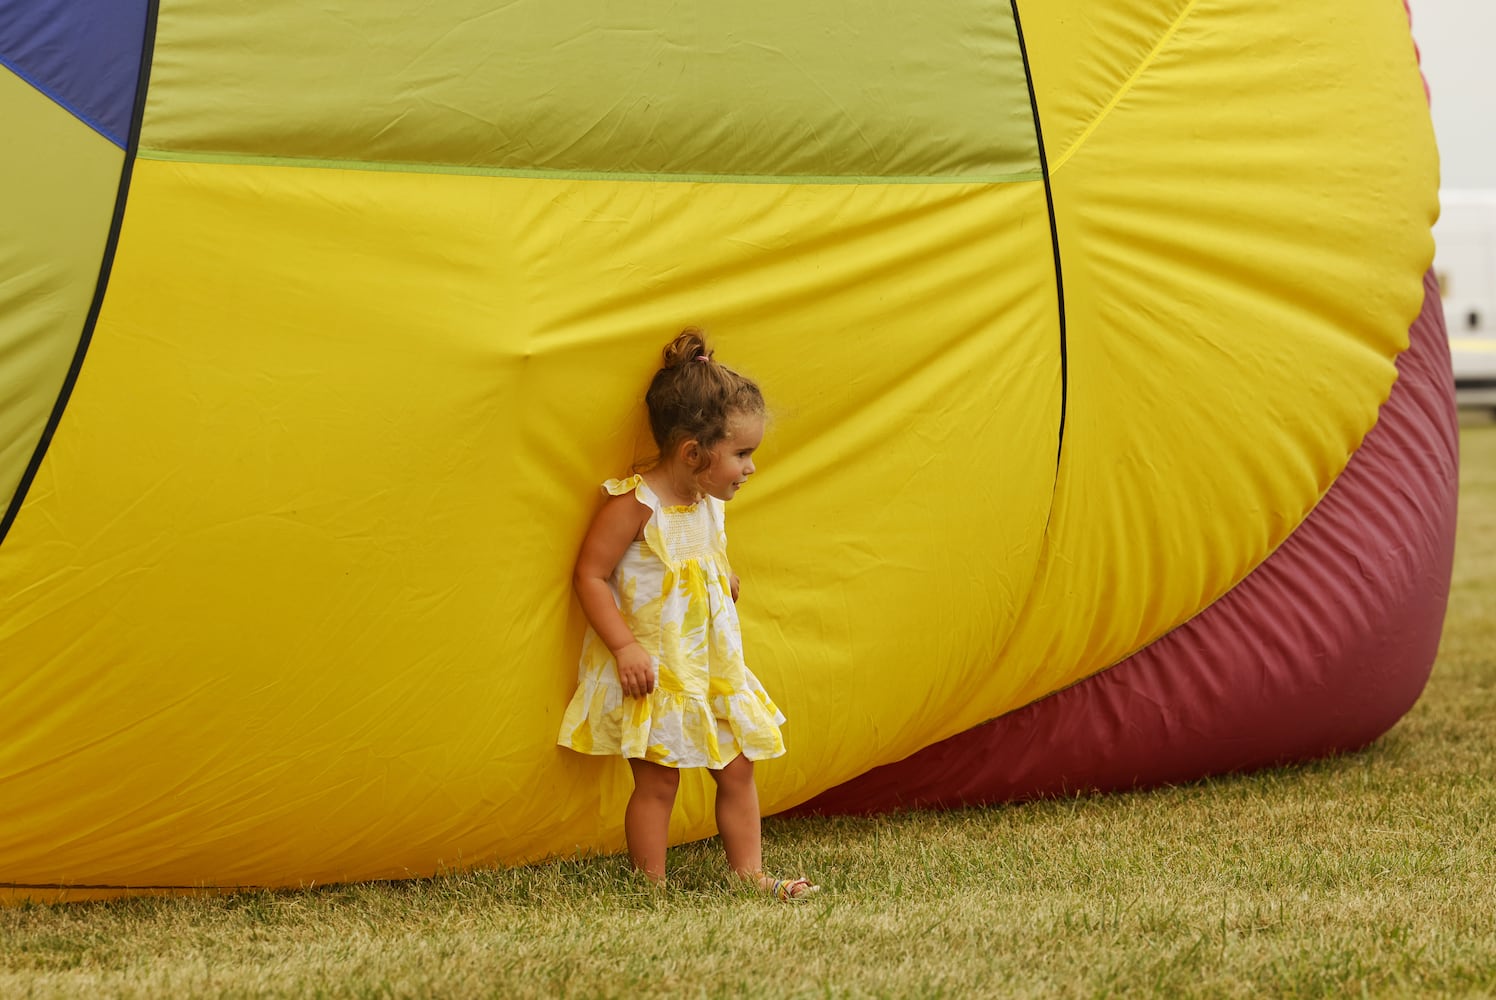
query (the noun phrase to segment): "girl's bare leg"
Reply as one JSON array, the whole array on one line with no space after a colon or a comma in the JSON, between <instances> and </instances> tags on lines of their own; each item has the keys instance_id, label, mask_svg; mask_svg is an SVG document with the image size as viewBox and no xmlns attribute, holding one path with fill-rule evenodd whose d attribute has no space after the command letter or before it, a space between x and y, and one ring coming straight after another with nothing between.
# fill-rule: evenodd
<instances>
[{"instance_id":1,"label":"girl's bare leg","mask_svg":"<svg viewBox=\"0 0 1496 1000\"><path fill-rule=\"evenodd\" d=\"M652 881L661 883L665 880L669 822L679 783L679 771L674 768L639 759L629 759L635 787L625 811L625 833L632 864Z\"/></svg>"},{"instance_id":2,"label":"girl's bare leg","mask_svg":"<svg viewBox=\"0 0 1496 1000\"><path fill-rule=\"evenodd\" d=\"M709 771L717 785L715 813L728 864L736 874L749 879L758 879L762 874L761 819L752 761L740 755L721 769Z\"/></svg>"}]
</instances>

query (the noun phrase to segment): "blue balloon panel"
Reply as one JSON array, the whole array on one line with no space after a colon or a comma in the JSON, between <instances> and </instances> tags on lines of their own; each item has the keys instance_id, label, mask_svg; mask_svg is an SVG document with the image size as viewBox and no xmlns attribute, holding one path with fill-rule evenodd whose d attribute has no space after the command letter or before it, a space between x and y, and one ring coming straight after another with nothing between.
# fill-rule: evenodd
<instances>
[{"instance_id":1,"label":"blue balloon panel","mask_svg":"<svg viewBox=\"0 0 1496 1000\"><path fill-rule=\"evenodd\" d=\"M0 62L123 149L127 141L142 58L149 1L143 0L0 0Z\"/></svg>"}]
</instances>

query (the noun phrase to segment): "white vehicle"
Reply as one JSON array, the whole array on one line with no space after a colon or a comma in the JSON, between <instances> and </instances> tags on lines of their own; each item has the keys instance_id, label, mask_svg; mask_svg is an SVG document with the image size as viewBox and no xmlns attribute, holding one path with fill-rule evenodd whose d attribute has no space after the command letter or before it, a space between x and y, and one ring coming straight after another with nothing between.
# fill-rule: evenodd
<instances>
[{"instance_id":1,"label":"white vehicle","mask_svg":"<svg viewBox=\"0 0 1496 1000\"><path fill-rule=\"evenodd\" d=\"M1445 191L1441 193L1441 215L1433 230L1436 242L1435 271L1439 283L1452 357L1458 404L1496 410L1496 191Z\"/></svg>"}]
</instances>

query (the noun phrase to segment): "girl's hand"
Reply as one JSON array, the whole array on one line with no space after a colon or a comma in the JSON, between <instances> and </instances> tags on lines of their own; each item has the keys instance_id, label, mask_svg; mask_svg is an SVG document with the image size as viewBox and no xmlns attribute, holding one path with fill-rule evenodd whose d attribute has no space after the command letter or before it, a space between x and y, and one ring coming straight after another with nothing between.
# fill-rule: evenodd
<instances>
[{"instance_id":1,"label":"girl's hand","mask_svg":"<svg viewBox=\"0 0 1496 1000\"><path fill-rule=\"evenodd\" d=\"M729 574L730 596L734 603L738 602L740 587L740 582L739 577L735 574Z\"/></svg>"},{"instance_id":2,"label":"girl's hand","mask_svg":"<svg viewBox=\"0 0 1496 1000\"><path fill-rule=\"evenodd\" d=\"M636 641L614 651L619 679L623 694L627 697L641 697L651 692L655 685L655 674L653 660L645 650Z\"/></svg>"}]
</instances>

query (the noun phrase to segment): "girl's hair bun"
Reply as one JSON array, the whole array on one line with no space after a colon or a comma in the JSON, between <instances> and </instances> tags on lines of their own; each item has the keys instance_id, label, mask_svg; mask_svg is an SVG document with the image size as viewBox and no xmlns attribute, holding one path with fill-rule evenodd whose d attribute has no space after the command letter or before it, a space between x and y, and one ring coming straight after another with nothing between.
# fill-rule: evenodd
<instances>
[{"instance_id":1,"label":"girl's hair bun","mask_svg":"<svg viewBox=\"0 0 1496 1000\"><path fill-rule=\"evenodd\" d=\"M762 394L756 383L726 366L716 362L701 329L689 326L673 338L662 350L663 366L654 374L645 397L652 434L662 456L669 454L681 441L694 438L703 450L709 450L726 435L729 418L736 412L761 415L765 412Z\"/></svg>"},{"instance_id":2,"label":"girl's hair bun","mask_svg":"<svg viewBox=\"0 0 1496 1000\"><path fill-rule=\"evenodd\" d=\"M697 361L704 357L710 359L713 353L707 346L703 331L695 327L688 327L675 337L662 351L663 367L669 369Z\"/></svg>"}]
</instances>

